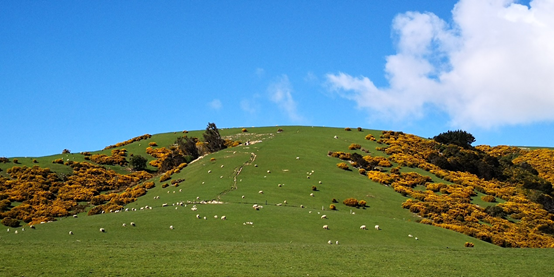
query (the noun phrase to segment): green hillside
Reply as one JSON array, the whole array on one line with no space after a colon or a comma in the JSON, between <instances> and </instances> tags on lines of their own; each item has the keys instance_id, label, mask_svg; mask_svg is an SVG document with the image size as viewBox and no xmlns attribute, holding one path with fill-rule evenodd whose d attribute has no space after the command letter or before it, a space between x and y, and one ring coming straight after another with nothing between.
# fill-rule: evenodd
<instances>
[{"instance_id":1,"label":"green hillside","mask_svg":"<svg viewBox=\"0 0 554 277\"><path fill-rule=\"evenodd\" d=\"M152 181L154 186L120 210L92 215L86 215L95 207L88 201L79 201L81 211L75 207L67 210L67 215L42 224L28 218L34 228L21 220L21 227L8 227L0 233L1 256L0 275L137 276L168 275L233 276L333 276L337 275L358 276L458 275L469 276L546 276L552 274L554 254L552 249L532 249L504 248L475 236L438 227L438 221L422 225L423 216L401 206L409 199L417 201L417 192L431 191L420 184L407 193L401 193L397 187L373 181L347 161L331 156L330 152L357 153L361 156L386 157L393 163L390 167L377 167L382 174L390 174L397 167L400 173L416 172L431 179L430 183L443 183L454 186L456 180L445 181L423 168L402 165L382 149L387 143L365 139L369 133L379 140L382 131L318 127L284 126L282 132L277 132L278 127L219 130L222 137L242 144L208 154L190 163L164 182L154 166L148 164L147 171L154 176L151 180L140 179L136 185ZM59 177L52 184L67 184L76 165L70 163L92 162L81 153L68 153L45 157L16 157L5 163L0 163L3 199L11 199L7 191L15 186L9 169L15 167L47 167ZM146 153L149 143L156 142L153 148L170 147L183 132L158 134L115 148L89 153L110 155L112 149L125 149L127 158L140 155L153 162L157 159ZM484 191L476 191L469 205L491 206L509 202L514 198L496 196L496 202L484 202L481 197L492 193L486 186ZM122 176L132 176L128 166L104 165ZM12 201L4 209L3 218L12 210L33 200ZM368 205L353 207L342 204L347 197L366 201ZM498 219L524 226L526 217L517 218L513 211L514 218ZM113 193L124 193L126 188L99 192L96 198ZM546 227L531 234L553 238ZM202 138L203 130L187 132L188 137ZM496 220L463 227L495 225ZM349 170L336 167L339 162L347 162ZM348 149L352 143L359 144L360 149ZM442 190L435 195L456 194ZM329 209L333 203L337 210ZM469 242L475 247L465 247ZM263 206L254 210L253 205ZM63 163L52 163L58 159Z\"/></svg>"}]
</instances>

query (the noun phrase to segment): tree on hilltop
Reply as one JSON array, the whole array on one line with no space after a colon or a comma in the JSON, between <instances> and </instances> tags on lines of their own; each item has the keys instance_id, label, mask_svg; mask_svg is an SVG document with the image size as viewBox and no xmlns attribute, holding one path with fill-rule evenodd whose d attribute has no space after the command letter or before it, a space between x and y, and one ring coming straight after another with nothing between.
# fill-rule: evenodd
<instances>
[{"instance_id":1,"label":"tree on hilltop","mask_svg":"<svg viewBox=\"0 0 554 277\"><path fill-rule=\"evenodd\" d=\"M224 139L222 139L218 129L217 128L215 124L216 123L209 123L204 134L203 133L204 140L207 144L207 145L209 152L216 152L225 148L226 148Z\"/></svg>"},{"instance_id":2,"label":"tree on hilltop","mask_svg":"<svg viewBox=\"0 0 554 277\"><path fill-rule=\"evenodd\" d=\"M434 137L433 140L440 143L445 144L452 144L457 145L466 149L468 149L472 148L471 144L475 141L475 137L471 134L465 131L460 130L454 131L449 131L451 130L448 131L440 134Z\"/></svg>"}]
</instances>

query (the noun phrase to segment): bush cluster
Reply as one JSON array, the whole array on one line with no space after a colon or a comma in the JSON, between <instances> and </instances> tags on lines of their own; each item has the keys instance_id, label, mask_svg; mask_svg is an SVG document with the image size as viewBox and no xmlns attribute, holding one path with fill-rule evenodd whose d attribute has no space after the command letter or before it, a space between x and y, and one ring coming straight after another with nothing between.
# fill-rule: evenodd
<instances>
[{"instance_id":1,"label":"bush cluster","mask_svg":"<svg viewBox=\"0 0 554 277\"><path fill-rule=\"evenodd\" d=\"M148 139L152 137L150 134L146 134L141 136L140 136L127 140L123 142L117 143L118 144L108 146L104 148L104 150L124 146L132 143L138 141Z\"/></svg>"},{"instance_id":2,"label":"bush cluster","mask_svg":"<svg viewBox=\"0 0 554 277\"><path fill-rule=\"evenodd\" d=\"M344 170L348 170L349 168L349 167L347 163L341 162L342 163L338 163L337 166L339 168Z\"/></svg>"}]
</instances>

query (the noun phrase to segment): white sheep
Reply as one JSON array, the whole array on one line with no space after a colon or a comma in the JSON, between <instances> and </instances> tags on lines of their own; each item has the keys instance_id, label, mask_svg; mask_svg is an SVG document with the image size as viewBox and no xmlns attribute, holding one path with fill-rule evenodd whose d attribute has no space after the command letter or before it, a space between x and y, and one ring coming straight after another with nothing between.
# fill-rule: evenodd
<instances>
[{"instance_id":1,"label":"white sheep","mask_svg":"<svg viewBox=\"0 0 554 277\"><path fill-rule=\"evenodd\" d=\"M73 235L73 232L71 231L69 231L69 235Z\"/></svg>"},{"instance_id":2,"label":"white sheep","mask_svg":"<svg viewBox=\"0 0 554 277\"><path fill-rule=\"evenodd\" d=\"M267 170L267 173L271 173L271 171L269 170Z\"/></svg>"},{"instance_id":3,"label":"white sheep","mask_svg":"<svg viewBox=\"0 0 554 277\"><path fill-rule=\"evenodd\" d=\"M221 219L222 220L226 220L226 216L222 216Z\"/></svg>"},{"instance_id":4,"label":"white sheep","mask_svg":"<svg viewBox=\"0 0 554 277\"><path fill-rule=\"evenodd\" d=\"M323 229L329 230L327 229L329 229L328 225L323 225Z\"/></svg>"},{"instance_id":5,"label":"white sheep","mask_svg":"<svg viewBox=\"0 0 554 277\"><path fill-rule=\"evenodd\" d=\"M225 165L221 165L221 168L225 167L223 166Z\"/></svg>"},{"instance_id":6,"label":"white sheep","mask_svg":"<svg viewBox=\"0 0 554 277\"><path fill-rule=\"evenodd\" d=\"M78 216L77 215L73 215L73 218L77 218Z\"/></svg>"},{"instance_id":7,"label":"white sheep","mask_svg":"<svg viewBox=\"0 0 554 277\"><path fill-rule=\"evenodd\" d=\"M296 159L299 160L301 158L297 156Z\"/></svg>"},{"instance_id":8,"label":"white sheep","mask_svg":"<svg viewBox=\"0 0 554 277\"><path fill-rule=\"evenodd\" d=\"M219 217L216 215L214 215L214 219L217 219Z\"/></svg>"},{"instance_id":9,"label":"white sheep","mask_svg":"<svg viewBox=\"0 0 554 277\"><path fill-rule=\"evenodd\" d=\"M287 204L287 200L285 200L284 199L283 204Z\"/></svg>"},{"instance_id":10,"label":"white sheep","mask_svg":"<svg viewBox=\"0 0 554 277\"><path fill-rule=\"evenodd\" d=\"M200 219L201 218L199 214L197 214L196 217L198 219Z\"/></svg>"},{"instance_id":11,"label":"white sheep","mask_svg":"<svg viewBox=\"0 0 554 277\"><path fill-rule=\"evenodd\" d=\"M339 243L339 241L336 241L336 245L340 244Z\"/></svg>"},{"instance_id":12,"label":"white sheep","mask_svg":"<svg viewBox=\"0 0 554 277\"><path fill-rule=\"evenodd\" d=\"M302 205L300 205L300 208L304 208L304 206Z\"/></svg>"},{"instance_id":13,"label":"white sheep","mask_svg":"<svg viewBox=\"0 0 554 277\"><path fill-rule=\"evenodd\" d=\"M169 227L172 231L174 228L174 226L172 225Z\"/></svg>"},{"instance_id":14,"label":"white sheep","mask_svg":"<svg viewBox=\"0 0 554 277\"><path fill-rule=\"evenodd\" d=\"M10 229L8 227L7 232L10 232Z\"/></svg>"},{"instance_id":15,"label":"white sheep","mask_svg":"<svg viewBox=\"0 0 554 277\"><path fill-rule=\"evenodd\" d=\"M408 237L411 238L414 236L410 234L409 233Z\"/></svg>"},{"instance_id":16,"label":"white sheep","mask_svg":"<svg viewBox=\"0 0 554 277\"><path fill-rule=\"evenodd\" d=\"M204 216L203 219L206 220L208 218Z\"/></svg>"},{"instance_id":17,"label":"white sheep","mask_svg":"<svg viewBox=\"0 0 554 277\"><path fill-rule=\"evenodd\" d=\"M337 137L335 134L334 139L338 139L338 135Z\"/></svg>"},{"instance_id":18,"label":"white sheep","mask_svg":"<svg viewBox=\"0 0 554 277\"><path fill-rule=\"evenodd\" d=\"M123 222L122 227L126 227L126 223L124 223Z\"/></svg>"},{"instance_id":19,"label":"white sheep","mask_svg":"<svg viewBox=\"0 0 554 277\"><path fill-rule=\"evenodd\" d=\"M375 229L377 230L381 230L379 225L375 225Z\"/></svg>"},{"instance_id":20,"label":"white sheep","mask_svg":"<svg viewBox=\"0 0 554 277\"><path fill-rule=\"evenodd\" d=\"M331 246L332 242L331 239L330 241L329 239L328 244L330 244Z\"/></svg>"},{"instance_id":21,"label":"white sheep","mask_svg":"<svg viewBox=\"0 0 554 277\"><path fill-rule=\"evenodd\" d=\"M326 215L322 215L321 218L322 219L327 219L327 216Z\"/></svg>"},{"instance_id":22,"label":"white sheep","mask_svg":"<svg viewBox=\"0 0 554 277\"><path fill-rule=\"evenodd\" d=\"M162 206L163 207L169 206L168 205L167 203L163 203Z\"/></svg>"},{"instance_id":23,"label":"white sheep","mask_svg":"<svg viewBox=\"0 0 554 277\"><path fill-rule=\"evenodd\" d=\"M208 169L208 173L211 173L213 171L209 170Z\"/></svg>"},{"instance_id":24,"label":"white sheep","mask_svg":"<svg viewBox=\"0 0 554 277\"><path fill-rule=\"evenodd\" d=\"M322 181L317 182L320 184L322 184Z\"/></svg>"},{"instance_id":25,"label":"white sheep","mask_svg":"<svg viewBox=\"0 0 554 277\"><path fill-rule=\"evenodd\" d=\"M367 229L366 225L361 225L360 228L362 230L366 230Z\"/></svg>"},{"instance_id":26,"label":"white sheep","mask_svg":"<svg viewBox=\"0 0 554 277\"><path fill-rule=\"evenodd\" d=\"M310 196L313 197L314 197L314 193L310 193Z\"/></svg>"},{"instance_id":27,"label":"white sheep","mask_svg":"<svg viewBox=\"0 0 554 277\"><path fill-rule=\"evenodd\" d=\"M263 194L263 191L261 190L260 189L259 194Z\"/></svg>"},{"instance_id":28,"label":"white sheep","mask_svg":"<svg viewBox=\"0 0 554 277\"><path fill-rule=\"evenodd\" d=\"M134 227L135 227L135 223L133 222L131 222L130 225Z\"/></svg>"},{"instance_id":29,"label":"white sheep","mask_svg":"<svg viewBox=\"0 0 554 277\"><path fill-rule=\"evenodd\" d=\"M282 187L282 184L278 184L278 187Z\"/></svg>"},{"instance_id":30,"label":"white sheep","mask_svg":"<svg viewBox=\"0 0 554 277\"><path fill-rule=\"evenodd\" d=\"M14 233L17 234L18 234L18 231L16 229Z\"/></svg>"},{"instance_id":31,"label":"white sheep","mask_svg":"<svg viewBox=\"0 0 554 277\"><path fill-rule=\"evenodd\" d=\"M101 232L105 232L105 229L104 228L100 228L99 231Z\"/></svg>"},{"instance_id":32,"label":"white sheep","mask_svg":"<svg viewBox=\"0 0 554 277\"><path fill-rule=\"evenodd\" d=\"M416 238L415 236L415 240L418 240L417 236Z\"/></svg>"}]
</instances>

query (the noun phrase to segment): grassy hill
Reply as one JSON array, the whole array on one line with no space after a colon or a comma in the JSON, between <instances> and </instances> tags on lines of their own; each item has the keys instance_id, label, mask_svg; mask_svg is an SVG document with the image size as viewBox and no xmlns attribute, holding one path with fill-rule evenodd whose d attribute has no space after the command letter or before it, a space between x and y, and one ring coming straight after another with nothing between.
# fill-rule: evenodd
<instances>
[{"instance_id":1,"label":"grassy hill","mask_svg":"<svg viewBox=\"0 0 554 277\"><path fill-rule=\"evenodd\" d=\"M358 143L373 156L388 156L383 152L375 149L384 145L365 139L367 133L379 138L381 131L374 130L352 131L336 128L287 126L279 134L276 127L249 128L247 133L237 129L220 130L223 137L250 143L212 153L195 161L171 176L171 180L184 179L179 185L162 188L159 175L151 180L156 185L135 201L126 205L124 211L87 216L85 211L74 217L62 217L53 222L15 228L0 232L0 276L26 275L119 276L215 275L248 276L333 276L337 275L358 276L459 275L472 276L548 276L552 271L553 249L507 249L454 231L419 223L419 216L401 207L407 198L390 187L372 181L352 167L348 171L337 168L338 159L328 156L329 151L343 151L368 155L360 150L348 150L349 144ZM72 174L71 166L51 163L56 159L84 162L82 154L61 154L47 157L27 158L19 157L17 166L35 166L48 167L57 173ZM140 155L155 160L144 153L150 141L168 148L182 132L161 134L117 148L125 148L128 154ZM367 207L350 207L343 204L343 200L350 197L367 200ZM438 182L438 177L422 169L403 167L404 172L415 171ZM6 176L13 163L0 163L1 175ZM120 173L129 174L123 166L107 166ZM329 210L333 198L338 199L337 210ZM192 131L187 136L201 137L202 131ZM110 149L91 153L110 155ZM463 247L466 242L474 243L474 248ZM258 210L253 209L254 204L264 207ZM360 225L366 225L368 230L361 230ZM481 205L494 205L481 201Z\"/></svg>"}]
</instances>

